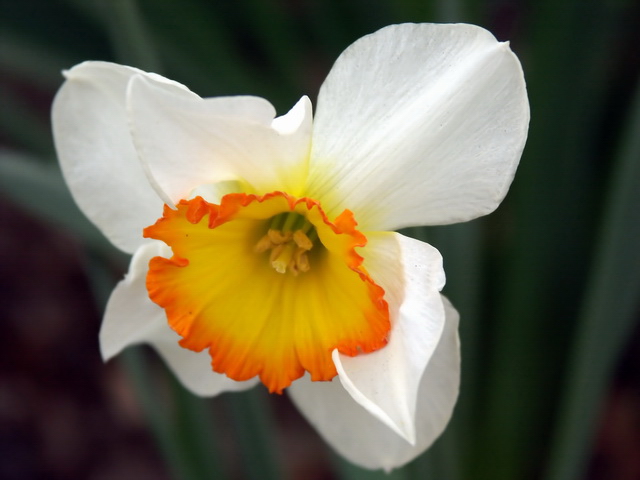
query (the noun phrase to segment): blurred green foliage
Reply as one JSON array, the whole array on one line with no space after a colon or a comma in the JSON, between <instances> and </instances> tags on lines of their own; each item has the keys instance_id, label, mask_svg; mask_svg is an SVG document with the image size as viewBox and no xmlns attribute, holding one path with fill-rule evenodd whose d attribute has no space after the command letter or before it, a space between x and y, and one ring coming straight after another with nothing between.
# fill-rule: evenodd
<instances>
[{"instance_id":1,"label":"blurred green foliage","mask_svg":"<svg viewBox=\"0 0 640 480\"><path fill-rule=\"evenodd\" d=\"M510 195L495 214L467 224L409 231L437 246L443 253L448 280L445 292L460 310L463 351L463 381L460 400L451 426L430 452L388 478L431 478L441 480L508 480L519 479L576 480L585 478L600 412L622 352L638 322L640 307L640 5L631 1L392 0L375 2L360 0L249 0L236 2L203 0L2 0L0 14L0 192L18 205L81 238L103 263L115 261L113 251L73 205L56 167L48 116L51 99L62 80L60 71L86 59L112 60L165 74L204 96L246 93L267 97L282 114L304 93L313 99L332 62L352 41L387 24L405 22L465 22L479 24L510 44L522 62L528 85L532 118L528 143ZM207 410L207 401L192 398L174 384L175 407L183 414L169 418L160 411L146 378L144 360L132 352L124 359L160 444L176 478L223 478L223 472L207 453L216 442L188 412ZM282 478L267 438L273 421L260 393L245 393L233 409L244 446L252 455L247 470L248 478ZM383 474L366 472L336 460L336 475L346 479L384 478ZM104 298L116 279L112 277L102 289Z\"/></svg>"}]
</instances>

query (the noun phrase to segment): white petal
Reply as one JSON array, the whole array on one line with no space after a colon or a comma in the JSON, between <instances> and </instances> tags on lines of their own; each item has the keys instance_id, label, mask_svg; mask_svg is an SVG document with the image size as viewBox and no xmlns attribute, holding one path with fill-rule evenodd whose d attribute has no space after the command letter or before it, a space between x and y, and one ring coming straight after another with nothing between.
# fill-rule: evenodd
<instances>
[{"instance_id":1,"label":"white petal","mask_svg":"<svg viewBox=\"0 0 640 480\"><path fill-rule=\"evenodd\" d=\"M66 80L56 95L52 110L53 133L57 152L64 176L75 200L83 211L117 247L131 254L143 243L142 229L155 221L162 214L162 202L152 189L139 162L130 136L125 109L125 98L127 83L133 75L144 75L162 87L175 92L188 92L186 88L155 75L145 73L133 68L104 62L84 62L65 72Z\"/></svg>"},{"instance_id":2,"label":"white petal","mask_svg":"<svg viewBox=\"0 0 640 480\"><path fill-rule=\"evenodd\" d=\"M384 288L393 321L389 342L384 348L370 354L351 357L333 351L333 357L342 385L357 402L410 443L415 444L415 410L420 379L440 339L445 324L444 309L439 291L443 288L445 280L441 256L437 250L428 244L397 234L388 233L368 236L369 244L360 252L365 258L365 266L375 281Z\"/></svg>"},{"instance_id":3,"label":"white petal","mask_svg":"<svg viewBox=\"0 0 640 480\"><path fill-rule=\"evenodd\" d=\"M303 184L310 144L311 114L310 101L303 99L294 109L293 115L299 126L282 133L271 126L275 112L266 100L253 97L217 98L206 99L175 96L161 89L144 77L136 77L130 83L128 94L128 106L132 133L137 150L151 180L158 188L159 193L166 192L165 201L170 204L189 197L191 192L202 185L239 180L245 184L243 190L253 190L260 193L281 189L296 194ZM276 126L291 127L291 121L279 121ZM260 110L262 115L255 115L255 110ZM228 108L221 109L220 104Z\"/></svg>"},{"instance_id":4,"label":"white petal","mask_svg":"<svg viewBox=\"0 0 640 480\"><path fill-rule=\"evenodd\" d=\"M311 126L311 107L310 100L305 95L286 115L273 119L271 124L274 129L281 134L289 137L283 147L289 150L289 154L284 154L290 158L305 157L308 155L309 143L309 134ZM247 185L241 180L230 180L216 183L208 183L200 186L191 191L190 198L200 196L209 202L219 204L223 196L230 193L245 191ZM227 97L230 98L239 98L237 97Z\"/></svg>"},{"instance_id":5,"label":"white petal","mask_svg":"<svg viewBox=\"0 0 640 480\"><path fill-rule=\"evenodd\" d=\"M458 393L460 368L459 345L457 330L459 315L443 296L446 316L446 323L439 343L424 373L420 384L416 413L416 444L412 445L402 438L353 400L337 379L331 382L311 382L307 376L295 382L288 390L295 404L330 445L340 454L353 463L365 468L390 470L401 466L414 459L428 448L442 432L450 419Z\"/></svg>"},{"instance_id":6,"label":"white petal","mask_svg":"<svg viewBox=\"0 0 640 480\"><path fill-rule=\"evenodd\" d=\"M310 171L311 197L324 199L327 194L335 204L325 206L341 211L347 207L354 212L362 230L393 230L404 226L453 223L471 219L493 211L505 196L514 175L527 135L529 111L523 74L519 62L506 43L499 43L487 30L471 25L404 24L389 26L357 41L339 57L320 91L314 124Z\"/></svg>"},{"instance_id":7,"label":"white petal","mask_svg":"<svg viewBox=\"0 0 640 480\"><path fill-rule=\"evenodd\" d=\"M258 381L237 382L212 370L210 355L205 351L197 353L180 347L178 343L180 337L168 325L164 311L149 299L145 284L149 260L155 256L170 256L170 249L159 242L150 242L141 247L133 256L128 274L116 287L108 302L100 334L100 344L102 355L105 361L116 355L126 347L134 344L143 343L151 344L161 355L185 387L197 395L210 396L226 391L243 390L254 385Z\"/></svg>"}]
</instances>

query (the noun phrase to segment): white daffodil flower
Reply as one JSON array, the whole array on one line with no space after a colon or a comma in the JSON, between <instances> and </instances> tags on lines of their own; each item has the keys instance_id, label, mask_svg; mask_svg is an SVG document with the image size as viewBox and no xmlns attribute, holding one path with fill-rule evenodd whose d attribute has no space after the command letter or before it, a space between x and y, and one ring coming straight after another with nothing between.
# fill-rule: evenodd
<instances>
[{"instance_id":1,"label":"white daffodil flower","mask_svg":"<svg viewBox=\"0 0 640 480\"><path fill-rule=\"evenodd\" d=\"M286 115L276 118L273 106L264 99L247 96L202 99L182 85L138 69L104 62L85 62L70 69L53 105L53 132L63 174L78 205L115 246L133 255L129 272L111 294L100 335L101 355L108 360L130 344L145 342L154 346L186 387L199 396L246 389L261 381L272 393L287 390L295 404L331 446L349 460L364 467L393 469L417 457L440 435L452 414L459 386L458 314L440 292L445 282L440 253L430 245L392 232L402 227L463 222L492 212L503 199L513 178L526 139L529 111L521 65L506 43L500 43L485 29L469 25L404 24L386 27L353 43L338 59L320 90L315 118L305 96Z\"/></svg>"}]
</instances>

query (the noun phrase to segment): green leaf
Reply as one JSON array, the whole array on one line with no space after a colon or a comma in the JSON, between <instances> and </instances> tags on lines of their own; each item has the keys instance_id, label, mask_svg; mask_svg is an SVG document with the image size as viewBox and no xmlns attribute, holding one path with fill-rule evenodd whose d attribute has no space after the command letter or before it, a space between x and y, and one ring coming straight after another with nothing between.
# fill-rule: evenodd
<instances>
[{"instance_id":1,"label":"green leaf","mask_svg":"<svg viewBox=\"0 0 640 480\"><path fill-rule=\"evenodd\" d=\"M522 58L531 106L531 123L527 145L509 196L498 212L490 217L491 222L502 220L495 228L505 231L507 242L496 242L491 283L495 309L487 319L486 329L492 333L483 343L484 354L491 357L483 379L485 404L480 429L485 441L478 444L475 465L477 479L503 480L536 478L545 459L558 393L561 388L569 343L573 332L593 241L594 214L601 191L599 174L594 167L602 156L602 110L609 93L604 62L609 59L619 12L602 2L571 2L558 9L558 2L546 0L532 5L530 20L530 51L513 43L514 49Z\"/></svg>"},{"instance_id":2,"label":"green leaf","mask_svg":"<svg viewBox=\"0 0 640 480\"><path fill-rule=\"evenodd\" d=\"M135 66L143 70L161 73L161 62L145 22L141 17L136 0L110 0L100 2L102 17L109 33L112 46L119 61L125 64Z\"/></svg>"},{"instance_id":3,"label":"green leaf","mask_svg":"<svg viewBox=\"0 0 640 480\"><path fill-rule=\"evenodd\" d=\"M81 212L73 200L57 165L47 165L28 155L5 150L0 152L0 190L14 202L52 225L68 230L79 237L93 248L112 255L116 254L114 249L96 227L91 224Z\"/></svg>"},{"instance_id":4,"label":"green leaf","mask_svg":"<svg viewBox=\"0 0 640 480\"><path fill-rule=\"evenodd\" d=\"M408 480L411 478L407 468L400 468L387 473L381 470L376 470L374 471L361 468L352 464L338 455L334 455L333 458L336 472L338 473L341 480Z\"/></svg>"},{"instance_id":5,"label":"green leaf","mask_svg":"<svg viewBox=\"0 0 640 480\"><path fill-rule=\"evenodd\" d=\"M276 449L273 438L276 427L274 423L268 396L263 388L259 387L243 392L234 392L225 396L226 403L231 413L241 449L243 466L245 471L245 478L253 480L285 480L283 473L277 460Z\"/></svg>"},{"instance_id":6,"label":"green leaf","mask_svg":"<svg viewBox=\"0 0 640 480\"><path fill-rule=\"evenodd\" d=\"M570 365L566 380L566 385L552 451L552 458L547 476L548 480L576 480L582 478L594 436L597 417L616 362L633 327L640 301L640 154L640 81L637 87L630 118L617 159L610 187L610 197L605 210L596 254L585 295Z\"/></svg>"},{"instance_id":7,"label":"green leaf","mask_svg":"<svg viewBox=\"0 0 640 480\"><path fill-rule=\"evenodd\" d=\"M163 403L158 393L158 385L151 381L152 373L141 348L128 348L118 358L130 377L136 395L157 442L164 459L176 480L226 479L216 447L218 443L212 429L212 422L206 401L195 397L184 389L173 376L169 377L171 383L168 401Z\"/></svg>"}]
</instances>

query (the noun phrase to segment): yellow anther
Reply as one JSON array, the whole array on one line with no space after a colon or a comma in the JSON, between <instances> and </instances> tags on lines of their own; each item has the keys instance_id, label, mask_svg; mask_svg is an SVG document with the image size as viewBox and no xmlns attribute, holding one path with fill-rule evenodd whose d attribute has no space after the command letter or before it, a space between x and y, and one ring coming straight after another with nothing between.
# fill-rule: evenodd
<instances>
[{"instance_id":1,"label":"yellow anther","mask_svg":"<svg viewBox=\"0 0 640 480\"><path fill-rule=\"evenodd\" d=\"M296 230L293 235L293 240L297 246L304 250L311 250L313 244L306 234L301 230Z\"/></svg>"},{"instance_id":2,"label":"yellow anther","mask_svg":"<svg viewBox=\"0 0 640 480\"><path fill-rule=\"evenodd\" d=\"M277 259L280 255L286 246L285 244L282 244L278 245L273 245L272 248L269 259L270 264L271 263Z\"/></svg>"},{"instance_id":3,"label":"yellow anther","mask_svg":"<svg viewBox=\"0 0 640 480\"><path fill-rule=\"evenodd\" d=\"M282 225L282 217L275 217L271 224L271 228L260 239L254 247L255 253L263 253L269 251L269 264L279 273L284 273L288 271L295 275L309 271L310 265L308 253L314 246L312 238L317 240L317 235L311 224L305 219L306 224L294 231L290 230L291 224L297 221L299 225L298 217L289 214Z\"/></svg>"},{"instance_id":4,"label":"yellow anther","mask_svg":"<svg viewBox=\"0 0 640 480\"><path fill-rule=\"evenodd\" d=\"M310 270L310 265L307 253L305 249L299 248L296 251L294 258L297 271L302 272L306 272Z\"/></svg>"},{"instance_id":5,"label":"yellow anther","mask_svg":"<svg viewBox=\"0 0 640 480\"><path fill-rule=\"evenodd\" d=\"M291 243L277 245L272 251L270 258L271 264L274 269L279 273L285 273L288 267L292 261L294 256L295 250L295 246Z\"/></svg>"},{"instance_id":6,"label":"yellow anther","mask_svg":"<svg viewBox=\"0 0 640 480\"><path fill-rule=\"evenodd\" d=\"M254 247L254 252L258 253L262 253L273 248L274 244L273 243L268 235L264 235L258 242Z\"/></svg>"},{"instance_id":7,"label":"yellow anther","mask_svg":"<svg viewBox=\"0 0 640 480\"><path fill-rule=\"evenodd\" d=\"M292 232L284 232L277 230L269 229L267 234L272 243L276 245L282 244L289 241L292 236Z\"/></svg>"}]
</instances>

